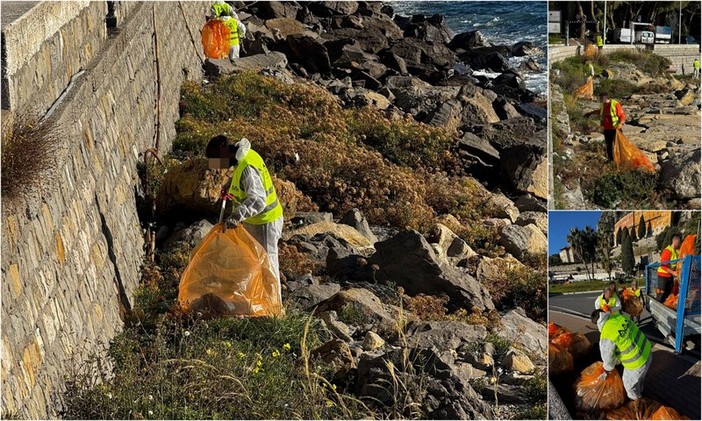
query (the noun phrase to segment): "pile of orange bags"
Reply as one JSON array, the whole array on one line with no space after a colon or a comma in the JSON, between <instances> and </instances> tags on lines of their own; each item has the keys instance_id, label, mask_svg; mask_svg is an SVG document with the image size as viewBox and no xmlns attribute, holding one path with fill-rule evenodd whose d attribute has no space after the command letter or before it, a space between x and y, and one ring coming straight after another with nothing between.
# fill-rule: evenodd
<instances>
[{"instance_id":1,"label":"pile of orange bags","mask_svg":"<svg viewBox=\"0 0 702 421\"><path fill-rule=\"evenodd\" d=\"M622 293L622 311L635 317L640 315L643 311L643 304L640 297L638 297L631 292L628 288L625 288Z\"/></svg>"},{"instance_id":2,"label":"pile of orange bags","mask_svg":"<svg viewBox=\"0 0 702 421\"><path fill-rule=\"evenodd\" d=\"M575 91L574 96L575 98L579 98L592 99L594 92L594 85L592 77L588 77L586 83L584 84Z\"/></svg>"},{"instance_id":3,"label":"pile of orange bags","mask_svg":"<svg viewBox=\"0 0 702 421\"><path fill-rule=\"evenodd\" d=\"M666 299L664 303L664 305L672 309L677 310L678 304L678 294L670 294Z\"/></svg>"},{"instance_id":4,"label":"pile of orange bags","mask_svg":"<svg viewBox=\"0 0 702 421\"><path fill-rule=\"evenodd\" d=\"M588 412L594 412L612 409L620 407L624 403L626 396L624 386L619 372L615 370L611 371L603 381L599 381L599 377L604 371L603 363L599 361L585 368L576 382L576 407L580 410Z\"/></svg>"},{"instance_id":5,"label":"pile of orange bags","mask_svg":"<svg viewBox=\"0 0 702 421\"><path fill-rule=\"evenodd\" d=\"M597 55L598 51L594 44L589 44L585 47L584 55L588 58L593 58Z\"/></svg>"},{"instance_id":6,"label":"pile of orange bags","mask_svg":"<svg viewBox=\"0 0 702 421\"><path fill-rule=\"evenodd\" d=\"M681 415L673 408L665 406L654 400L646 398L642 398L636 401L629 401L624 405L616 409L608 411L606 415L608 420L679 420L690 419Z\"/></svg>"},{"instance_id":7,"label":"pile of orange bags","mask_svg":"<svg viewBox=\"0 0 702 421\"><path fill-rule=\"evenodd\" d=\"M205 24L201 32L201 38L204 52L207 57L213 59L224 59L229 57L229 38L230 32L227 26L220 19L212 19Z\"/></svg>"},{"instance_id":8,"label":"pile of orange bags","mask_svg":"<svg viewBox=\"0 0 702 421\"><path fill-rule=\"evenodd\" d=\"M620 130L617 130L613 150L614 160L619 170L642 170L651 173L655 173L655 168L648 158L643 152L627 139Z\"/></svg>"},{"instance_id":9,"label":"pile of orange bags","mask_svg":"<svg viewBox=\"0 0 702 421\"><path fill-rule=\"evenodd\" d=\"M573 363L574 359L585 355L588 351L591 345L588 339L580 333L573 333L566 329L552 322L548 324L549 340L549 371L553 374L557 374L568 371L572 371L574 367Z\"/></svg>"},{"instance_id":10,"label":"pile of orange bags","mask_svg":"<svg viewBox=\"0 0 702 421\"><path fill-rule=\"evenodd\" d=\"M283 315L278 281L272 271L268 257L264 249L241 225L234 229L223 230L223 224L216 224L198 246L193 250L190 262L182 274L179 286L178 300L183 312L200 312L207 317L230 316L272 316Z\"/></svg>"}]
</instances>

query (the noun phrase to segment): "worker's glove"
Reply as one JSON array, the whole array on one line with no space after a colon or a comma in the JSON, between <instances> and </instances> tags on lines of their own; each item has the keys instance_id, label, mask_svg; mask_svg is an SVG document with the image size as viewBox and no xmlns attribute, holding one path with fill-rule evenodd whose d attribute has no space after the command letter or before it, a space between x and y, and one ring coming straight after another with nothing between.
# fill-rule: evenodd
<instances>
[{"instance_id":1,"label":"worker's glove","mask_svg":"<svg viewBox=\"0 0 702 421\"><path fill-rule=\"evenodd\" d=\"M608 312L610 311L610 307L608 305L604 304L602 308L603 311Z\"/></svg>"},{"instance_id":2,"label":"worker's glove","mask_svg":"<svg viewBox=\"0 0 702 421\"><path fill-rule=\"evenodd\" d=\"M610 372L604 371L603 372L603 373L599 375L598 380L598 381L602 382L605 381L609 373Z\"/></svg>"}]
</instances>

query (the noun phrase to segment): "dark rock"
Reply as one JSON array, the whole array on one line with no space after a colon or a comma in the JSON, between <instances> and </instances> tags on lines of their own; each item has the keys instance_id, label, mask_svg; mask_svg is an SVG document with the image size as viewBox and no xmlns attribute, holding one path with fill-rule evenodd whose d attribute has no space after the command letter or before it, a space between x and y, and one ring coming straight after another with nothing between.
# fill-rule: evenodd
<instances>
[{"instance_id":1,"label":"dark rock","mask_svg":"<svg viewBox=\"0 0 702 421\"><path fill-rule=\"evenodd\" d=\"M363 288L354 288L341 291L318 305L315 315L327 311L336 311L342 321L348 324L366 328L365 330L373 330L382 335L392 335L397 329L397 318L399 314L399 310L397 307L384 303L375 295L367 289Z\"/></svg>"},{"instance_id":2,"label":"dark rock","mask_svg":"<svg viewBox=\"0 0 702 421\"><path fill-rule=\"evenodd\" d=\"M470 308L474 306L481 310L489 310L494 308L490 295L473 277L453 267L441 263L430 244L417 231L403 231L390 239L375 244L377 252L369 259L369 263L378 265L379 269L376 275L377 279L384 282L392 282L404 288L406 292L412 295L416 295L420 293L434 295L446 294L450 299L450 304Z\"/></svg>"},{"instance_id":3,"label":"dark rock","mask_svg":"<svg viewBox=\"0 0 702 421\"><path fill-rule=\"evenodd\" d=\"M412 322L407 328L405 334L406 345L413 348L424 348L428 349L435 348L441 352L446 351L455 351L462 344L483 342L487 334L486 327L479 325L471 325L456 321L433 321L423 322Z\"/></svg>"},{"instance_id":4,"label":"dark rock","mask_svg":"<svg viewBox=\"0 0 702 421\"><path fill-rule=\"evenodd\" d=\"M258 3L264 15L263 19L284 18L296 18L298 12L301 8L296 2L278 1L267 1Z\"/></svg>"},{"instance_id":5,"label":"dark rock","mask_svg":"<svg viewBox=\"0 0 702 421\"><path fill-rule=\"evenodd\" d=\"M366 72L359 69L356 69L352 74L352 78L353 82L360 81L364 83L357 85L374 91L378 89L382 86L382 83L372 76Z\"/></svg>"},{"instance_id":6,"label":"dark rock","mask_svg":"<svg viewBox=\"0 0 702 421\"><path fill-rule=\"evenodd\" d=\"M535 197L529 194L526 194L519 197L514 203L517 208L522 212L534 211L537 212L547 212L547 205L546 201Z\"/></svg>"},{"instance_id":7,"label":"dark rock","mask_svg":"<svg viewBox=\"0 0 702 421\"><path fill-rule=\"evenodd\" d=\"M330 57L335 66L351 69L364 62L377 60L377 57L371 54L364 52L358 43L345 44L338 48L334 48L334 44L340 44L340 39L335 41L327 41L325 44L332 55Z\"/></svg>"},{"instance_id":8,"label":"dark rock","mask_svg":"<svg viewBox=\"0 0 702 421\"><path fill-rule=\"evenodd\" d=\"M493 107L495 111L502 121L504 120L521 117L519 113L512 104L507 101L504 97L500 97L493 102Z\"/></svg>"},{"instance_id":9,"label":"dark rock","mask_svg":"<svg viewBox=\"0 0 702 421\"><path fill-rule=\"evenodd\" d=\"M292 280L288 280L284 283L287 287L287 290L290 292L294 291L300 288L312 285L320 285L319 280L311 274L307 272L307 274L299 276Z\"/></svg>"},{"instance_id":10,"label":"dark rock","mask_svg":"<svg viewBox=\"0 0 702 421\"><path fill-rule=\"evenodd\" d=\"M197 246L212 229L215 226L207 220L203 219L183 229L175 231L172 236L170 236L164 245L164 247L172 247L176 242L183 241L187 243L191 247Z\"/></svg>"},{"instance_id":11,"label":"dark rock","mask_svg":"<svg viewBox=\"0 0 702 421\"><path fill-rule=\"evenodd\" d=\"M288 241L288 243L297 247L299 251L307 253L311 259L321 262L325 262L330 249L344 249L349 255L354 254L359 254L358 250L346 241L328 233L321 233L310 237L299 235L292 236Z\"/></svg>"},{"instance_id":12,"label":"dark rock","mask_svg":"<svg viewBox=\"0 0 702 421\"><path fill-rule=\"evenodd\" d=\"M506 251L518 258L524 257L530 254L538 254L546 251L546 237L540 229L534 225L530 224L525 226L513 225L508 225L501 230L499 243L504 247Z\"/></svg>"},{"instance_id":13,"label":"dark rock","mask_svg":"<svg viewBox=\"0 0 702 421\"><path fill-rule=\"evenodd\" d=\"M387 71L387 67L380 63L373 61L367 60L362 62L358 68L359 69L365 72L375 79L379 79L384 76Z\"/></svg>"},{"instance_id":14,"label":"dark rock","mask_svg":"<svg viewBox=\"0 0 702 421\"><path fill-rule=\"evenodd\" d=\"M518 57L529 55L538 55L543 54L543 51L536 46L531 42L526 41L522 41L513 45L511 51L513 56Z\"/></svg>"},{"instance_id":15,"label":"dark rock","mask_svg":"<svg viewBox=\"0 0 702 421\"><path fill-rule=\"evenodd\" d=\"M389 52L385 54L381 55L381 62L389 68L395 70L401 74L404 75L408 74L408 71L406 63L404 59L396 54Z\"/></svg>"},{"instance_id":16,"label":"dark rock","mask_svg":"<svg viewBox=\"0 0 702 421\"><path fill-rule=\"evenodd\" d=\"M293 291L290 295L288 301L292 303L298 308L304 311L310 310L323 301L328 299L340 291L340 285L333 283L327 283L325 284L304 286Z\"/></svg>"},{"instance_id":17,"label":"dark rock","mask_svg":"<svg viewBox=\"0 0 702 421\"><path fill-rule=\"evenodd\" d=\"M518 70L536 72L541 70L540 66L539 65L533 58L529 57L528 59L523 62L518 66Z\"/></svg>"},{"instance_id":18,"label":"dark rock","mask_svg":"<svg viewBox=\"0 0 702 421\"><path fill-rule=\"evenodd\" d=\"M472 133L468 132L463 135L463 136L458 142L459 149L469 152L469 153L478 157L488 163L497 163L500 158L499 150L498 152L487 140L483 139Z\"/></svg>"},{"instance_id":19,"label":"dark rock","mask_svg":"<svg viewBox=\"0 0 702 421\"><path fill-rule=\"evenodd\" d=\"M512 71L508 71L501 74L493 80L493 85L500 86L506 86L511 88L520 89L525 89L525 86L523 78L515 72Z\"/></svg>"},{"instance_id":20,"label":"dark rock","mask_svg":"<svg viewBox=\"0 0 702 421\"><path fill-rule=\"evenodd\" d=\"M473 49L480 47L488 47L491 45L485 38L480 31L476 30L457 34L453 38L448 45L451 49L456 50L465 50L465 51Z\"/></svg>"},{"instance_id":21,"label":"dark rock","mask_svg":"<svg viewBox=\"0 0 702 421\"><path fill-rule=\"evenodd\" d=\"M700 196L700 149L696 148L691 150L681 151L674 155L668 160L661 163L661 174L660 183L665 189L669 189L672 196L678 199L687 199Z\"/></svg>"},{"instance_id":22,"label":"dark rock","mask_svg":"<svg viewBox=\"0 0 702 421\"><path fill-rule=\"evenodd\" d=\"M357 208L353 208L346 212L342 217L338 223L348 225L354 228L373 243L377 242L378 240L374 233L371 230L367 220L363 215Z\"/></svg>"},{"instance_id":23,"label":"dark rock","mask_svg":"<svg viewBox=\"0 0 702 421\"><path fill-rule=\"evenodd\" d=\"M293 53L294 60L305 66L310 71L316 73L325 73L331 70L331 64L327 48L319 41L309 36L303 35L289 35L287 38L288 45Z\"/></svg>"},{"instance_id":24,"label":"dark rock","mask_svg":"<svg viewBox=\"0 0 702 421\"><path fill-rule=\"evenodd\" d=\"M381 12L382 13L391 18L392 18L394 14L394 10L392 6L385 4L383 4L380 10Z\"/></svg>"},{"instance_id":25,"label":"dark rock","mask_svg":"<svg viewBox=\"0 0 702 421\"><path fill-rule=\"evenodd\" d=\"M455 132L461 124L462 119L463 107L459 101L455 99L451 99L439 105L424 121L425 123L444 128L450 132Z\"/></svg>"},{"instance_id":26,"label":"dark rock","mask_svg":"<svg viewBox=\"0 0 702 421\"><path fill-rule=\"evenodd\" d=\"M358 10L359 6L358 1L322 1L318 2L307 2L306 5L311 12L317 16L322 17L328 17L336 15L352 15Z\"/></svg>"},{"instance_id":27,"label":"dark rock","mask_svg":"<svg viewBox=\"0 0 702 421\"><path fill-rule=\"evenodd\" d=\"M483 54L479 55L469 61L472 68L477 69L488 69L494 72L502 72L512 68L509 62L505 56L498 52L491 52L493 53Z\"/></svg>"},{"instance_id":28,"label":"dark rock","mask_svg":"<svg viewBox=\"0 0 702 421\"><path fill-rule=\"evenodd\" d=\"M496 398L498 403L513 404L521 404L529 400L524 387L506 384L499 384L496 386L497 394L497 398L495 395L495 387L491 385L489 386L481 387L478 391L485 399L494 403Z\"/></svg>"},{"instance_id":29,"label":"dark rock","mask_svg":"<svg viewBox=\"0 0 702 421\"><path fill-rule=\"evenodd\" d=\"M517 110L523 115L537 119L544 120L544 122L547 117L547 112L546 108L542 105L534 103L523 103L517 105Z\"/></svg>"},{"instance_id":30,"label":"dark rock","mask_svg":"<svg viewBox=\"0 0 702 421\"><path fill-rule=\"evenodd\" d=\"M498 331L497 335L510 342L532 357L534 361L545 362L547 355L548 338L545 326L527 317L523 309L517 308L508 312L501 317L503 328Z\"/></svg>"},{"instance_id":31,"label":"dark rock","mask_svg":"<svg viewBox=\"0 0 702 421\"><path fill-rule=\"evenodd\" d=\"M204 66L206 75L216 77L225 74L229 74L244 71L248 71L259 72L264 69L284 69L287 65L287 59L285 55L279 52L272 52L268 54L257 54L241 58L232 63L228 59L220 60L206 59Z\"/></svg>"},{"instance_id":32,"label":"dark rock","mask_svg":"<svg viewBox=\"0 0 702 421\"><path fill-rule=\"evenodd\" d=\"M269 54L270 52L266 43L262 38L257 38L252 41L247 43L246 50L248 56L252 55L261 54Z\"/></svg>"}]
</instances>

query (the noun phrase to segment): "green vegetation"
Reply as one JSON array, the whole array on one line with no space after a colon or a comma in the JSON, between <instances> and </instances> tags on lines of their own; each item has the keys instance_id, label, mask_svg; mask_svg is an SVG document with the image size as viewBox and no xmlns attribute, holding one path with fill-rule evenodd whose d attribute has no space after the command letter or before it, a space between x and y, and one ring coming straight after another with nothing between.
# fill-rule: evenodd
<instances>
[{"instance_id":1,"label":"green vegetation","mask_svg":"<svg viewBox=\"0 0 702 421\"><path fill-rule=\"evenodd\" d=\"M494 333L489 333L484 341L492 343L494 348L493 357L495 361L502 361L503 358L507 353L512 345L509 341L500 337Z\"/></svg>"},{"instance_id":2,"label":"green vegetation","mask_svg":"<svg viewBox=\"0 0 702 421\"><path fill-rule=\"evenodd\" d=\"M587 186L586 190L590 193L590 198L592 202L605 209L621 208L626 209L647 209L655 207L655 203L661 198L657 188L657 175L648 173L644 171L629 171L627 172L607 172L600 176L595 178L589 183L583 183L583 187Z\"/></svg>"},{"instance_id":3,"label":"green vegetation","mask_svg":"<svg viewBox=\"0 0 702 421\"><path fill-rule=\"evenodd\" d=\"M630 63L635 65L637 69L651 76L661 76L667 74L667 70L671 63L669 59L658 55L649 50L637 49L619 49L610 53L605 56L609 62L614 63L620 62L623 63Z\"/></svg>"},{"instance_id":4,"label":"green vegetation","mask_svg":"<svg viewBox=\"0 0 702 421\"><path fill-rule=\"evenodd\" d=\"M250 73L240 73L206 86L190 83L185 84L182 91L181 118L177 124L178 133L174 143L174 156L181 158L199 156L210 137L218 133L226 133L235 138L246 136L280 178L291 181L325 211L341 213L353 207L359 208L372 224L428 230L440 215L451 214L457 217L465 228L463 235L469 244L480 250L487 246L495 249L488 232L475 222L494 213L488 194L474 179L462 176L457 159L449 150L450 138L445 131L416 122L410 118L401 120L388 120L379 111L369 108L344 110L330 93L314 86L298 84L287 85L275 79ZM295 153L301 157L296 163Z\"/></svg>"},{"instance_id":5,"label":"green vegetation","mask_svg":"<svg viewBox=\"0 0 702 421\"><path fill-rule=\"evenodd\" d=\"M549 284L548 289L549 294L557 294L578 292L595 291L601 290L607 285L607 281L603 280L596 280L592 281L574 281L568 284Z\"/></svg>"}]
</instances>

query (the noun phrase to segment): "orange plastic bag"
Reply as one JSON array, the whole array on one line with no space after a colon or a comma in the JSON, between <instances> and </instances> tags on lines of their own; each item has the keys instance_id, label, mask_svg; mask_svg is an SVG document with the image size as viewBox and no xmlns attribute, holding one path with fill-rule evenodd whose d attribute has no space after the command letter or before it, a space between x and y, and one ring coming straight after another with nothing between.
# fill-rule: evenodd
<instances>
[{"instance_id":1,"label":"orange plastic bag","mask_svg":"<svg viewBox=\"0 0 702 421\"><path fill-rule=\"evenodd\" d=\"M660 403L654 400L646 398L642 398L635 401L630 401L626 404L616 409L607 412L607 419L612 420L651 420L655 413L662 407Z\"/></svg>"},{"instance_id":2,"label":"orange plastic bag","mask_svg":"<svg viewBox=\"0 0 702 421\"><path fill-rule=\"evenodd\" d=\"M585 50L584 55L588 58L594 58L597 54L598 51L594 44L588 44L585 48Z\"/></svg>"},{"instance_id":3,"label":"orange plastic bag","mask_svg":"<svg viewBox=\"0 0 702 421\"><path fill-rule=\"evenodd\" d=\"M576 407L581 410L590 412L617 408L624 403L626 396L624 386L620 374L615 370L611 371L605 379L601 382L598 378L604 371L603 362L597 362L585 368L576 382Z\"/></svg>"},{"instance_id":4,"label":"orange plastic bag","mask_svg":"<svg viewBox=\"0 0 702 421\"><path fill-rule=\"evenodd\" d=\"M282 314L282 306L278 281L271 270L269 259L263 248L242 226L222 232L223 224L217 224L193 251L190 262L182 274L179 287L178 301L185 312L199 311L209 316L273 316Z\"/></svg>"},{"instance_id":5,"label":"orange plastic bag","mask_svg":"<svg viewBox=\"0 0 702 421\"><path fill-rule=\"evenodd\" d=\"M201 38L204 52L207 57L213 59L224 59L229 57L229 42L230 30L220 19L212 19L205 24L201 32Z\"/></svg>"},{"instance_id":6,"label":"orange plastic bag","mask_svg":"<svg viewBox=\"0 0 702 421\"><path fill-rule=\"evenodd\" d=\"M552 344L549 344L549 374L558 374L574 370L574 363L573 358L571 353L556 346Z\"/></svg>"},{"instance_id":7,"label":"orange plastic bag","mask_svg":"<svg viewBox=\"0 0 702 421\"><path fill-rule=\"evenodd\" d=\"M619 170L631 170L640 169L651 173L655 172L655 168L646 155L625 137L620 130L617 130L615 141L613 147L614 160Z\"/></svg>"},{"instance_id":8,"label":"orange plastic bag","mask_svg":"<svg viewBox=\"0 0 702 421\"><path fill-rule=\"evenodd\" d=\"M584 84L575 91L574 96L576 98L592 99L594 94L594 86L592 77L588 77L586 83Z\"/></svg>"},{"instance_id":9,"label":"orange plastic bag","mask_svg":"<svg viewBox=\"0 0 702 421\"><path fill-rule=\"evenodd\" d=\"M556 346L571 353L575 357L586 355L590 347L590 341L585 336L580 333L566 332L551 339L551 343Z\"/></svg>"},{"instance_id":10,"label":"orange plastic bag","mask_svg":"<svg viewBox=\"0 0 702 421\"><path fill-rule=\"evenodd\" d=\"M628 288L624 288L622 292L622 300L626 300L632 298L636 298L636 297L633 291L632 291Z\"/></svg>"},{"instance_id":11,"label":"orange plastic bag","mask_svg":"<svg viewBox=\"0 0 702 421\"><path fill-rule=\"evenodd\" d=\"M622 307L622 311L632 316L639 316L643 311L643 304L641 301L641 299L635 296L631 296L623 300Z\"/></svg>"},{"instance_id":12,"label":"orange plastic bag","mask_svg":"<svg viewBox=\"0 0 702 421\"><path fill-rule=\"evenodd\" d=\"M650 419L653 420L688 420L691 418L684 416L679 413L673 408L665 406L661 406L660 408L653 413Z\"/></svg>"},{"instance_id":13,"label":"orange plastic bag","mask_svg":"<svg viewBox=\"0 0 702 421\"><path fill-rule=\"evenodd\" d=\"M548 328L549 340L566 332L567 330L553 322L549 322L548 324Z\"/></svg>"},{"instance_id":14,"label":"orange plastic bag","mask_svg":"<svg viewBox=\"0 0 702 421\"><path fill-rule=\"evenodd\" d=\"M676 294L670 294L666 299L664 303L664 305L675 310L677 310L678 302L678 295Z\"/></svg>"}]
</instances>

